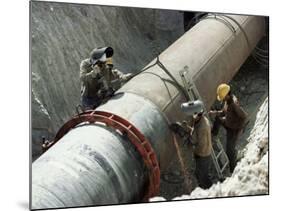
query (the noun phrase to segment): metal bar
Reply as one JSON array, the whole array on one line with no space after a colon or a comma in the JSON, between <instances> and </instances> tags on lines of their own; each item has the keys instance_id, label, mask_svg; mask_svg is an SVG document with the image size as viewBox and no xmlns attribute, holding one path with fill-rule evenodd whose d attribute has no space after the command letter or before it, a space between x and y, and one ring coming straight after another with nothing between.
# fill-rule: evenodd
<instances>
[{"instance_id":1,"label":"metal bar","mask_svg":"<svg viewBox=\"0 0 281 211\"><path fill-rule=\"evenodd\" d=\"M213 162L214 165L219 178L220 179L224 178L223 177L221 169L216 159L216 156L214 151L212 148L211 153L211 155Z\"/></svg>"},{"instance_id":2,"label":"metal bar","mask_svg":"<svg viewBox=\"0 0 281 211\"><path fill-rule=\"evenodd\" d=\"M222 149L221 150L216 156L217 160L223 152Z\"/></svg>"}]
</instances>

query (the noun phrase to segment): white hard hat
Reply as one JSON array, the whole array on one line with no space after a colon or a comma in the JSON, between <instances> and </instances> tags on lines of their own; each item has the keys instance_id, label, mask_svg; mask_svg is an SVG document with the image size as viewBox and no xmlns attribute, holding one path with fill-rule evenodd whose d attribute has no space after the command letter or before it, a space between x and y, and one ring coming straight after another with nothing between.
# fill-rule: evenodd
<instances>
[{"instance_id":1,"label":"white hard hat","mask_svg":"<svg viewBox=\"0 0 281 211\"><path fill-rule=\"evenodd\" d=\"M90 60L93 65L95 65L98 61L102 62L106 62L108 57L109 58L112 57L114 52L113 49L114 48L108 47L101 47L93 49L91 53L90 54Z\"/></svg>"},{"instance_id":2,"label":"white hard hat","mask_svg":"<svg viewBox=\"0 0 281 211\"><path fill-rule=\"evenodd\" d=\"M191 116L195 114L202 113L203 111L204 106L202 101L198 100L194 101L191 101L184 103L181 104L181 110L186 113L188 114L186 115L191 115Z\"/></svg>"}]
</instances>

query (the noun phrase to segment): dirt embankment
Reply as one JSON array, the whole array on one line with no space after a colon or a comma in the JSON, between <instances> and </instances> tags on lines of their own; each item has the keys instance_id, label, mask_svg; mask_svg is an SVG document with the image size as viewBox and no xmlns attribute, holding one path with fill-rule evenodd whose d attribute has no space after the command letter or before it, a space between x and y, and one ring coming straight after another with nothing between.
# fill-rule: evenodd
<instances>
[{"instance_id":1,"label":"dirt embankment","mask_svg":"<svg viewBox=\"0 0 281 211\"><path fill-rule=\"evenodd\" d=\"M76 113L75 108L80 102L80 93L79 66L81 61L89 56L89 53L93 48L101 46L111 46L115 49L114 63L117 68L124 72L137 72L155 57L157 52L161 52L166 48L184 33L183 13L174 11L132 8L127 8L90 5L68 4L41 2L31 2L31 47L32 111L32 137L34 145L33 152L39 152L41 143L40 138L41 135L50 136L54 135L62 124L69 119L72 115Z\"/></svg>"}]
</instances>

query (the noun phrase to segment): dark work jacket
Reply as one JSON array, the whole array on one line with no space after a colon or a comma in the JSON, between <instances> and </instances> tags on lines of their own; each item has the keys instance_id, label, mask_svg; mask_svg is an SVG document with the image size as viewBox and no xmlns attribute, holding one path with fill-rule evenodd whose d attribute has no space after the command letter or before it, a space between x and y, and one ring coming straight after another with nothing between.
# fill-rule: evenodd
<instances>
[{"instance_id":1,"label":"dark work jacket","mask_svg":"<svg viewBox=\"0 0 281 211\"><path fill-rule=\"evenodd\" d=\"M226 102L224 106L224 112L225 116L224 121L224 126L227 128L234 129L236 130L243 129L248 119L248 115L240 105L237 99L237 98L233 95L231 96L233 100L229 103Z\"/></svg>"}]
</instances>

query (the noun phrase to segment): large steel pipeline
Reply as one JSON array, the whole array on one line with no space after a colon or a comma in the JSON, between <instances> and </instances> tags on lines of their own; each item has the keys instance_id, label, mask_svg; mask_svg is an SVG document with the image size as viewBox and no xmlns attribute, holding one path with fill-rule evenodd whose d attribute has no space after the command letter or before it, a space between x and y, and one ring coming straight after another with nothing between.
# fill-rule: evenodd
<instances>
[{"instance_id":1,"label":"large steel pipeline","mask_svg":"<svg viewBox=\"0 0 281 211\"><path fill-rule=\"evenodd\" d=\"M156 59L149 64L149 68L132 79L119 90L116 95L105 104L97 108L97 110L110 112L126 119L134 125L150 142L157 157L161 170L165 169L168 165L175 152L172 140L172 135L169 129L169 123L187 118L180 110L180 103L187 100L176 84L183 85L178 72L187 66L192 80L193 80L207 108L211 106L215 99L217 85L223 82L229 82L249 55L264 33L264 22L263 17L234 15L229 16L217 15L208 15L161 54L159 58L161 62L174 78L174 80L158 65L153 65ZM85 123L74 128L65 135L52 147L32 164L32 209L52 208L140 202L148 185L148 172L142 158L128 139L117 131L102 124L89 124Z\"/></svg>"}]
</instances>

